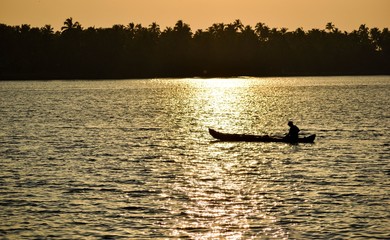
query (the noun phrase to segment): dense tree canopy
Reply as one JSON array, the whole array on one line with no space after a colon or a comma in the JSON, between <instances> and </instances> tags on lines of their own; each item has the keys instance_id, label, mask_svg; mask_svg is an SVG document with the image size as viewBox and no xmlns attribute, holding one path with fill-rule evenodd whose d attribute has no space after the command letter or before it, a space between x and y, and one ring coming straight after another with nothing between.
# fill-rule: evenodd
<instances>
[{"instance_id":1,"label":"dense tree canopy","mask_svg":"<svg viewBox=\"0 0 390 240\"><path fill-rule=\"evenodd\" d=\"M0 23L0 79L90 79L113 78L184 77L249 76L328 75L390 74L390 34L388 28L382 30L361 25L358 29L351 32L342 32L332 23L326 24L325 29L313 29L306 31L300 28L293 31L283 28L271 28L263 23L258 23L255 27L243 25L239 19L229 24L217 23L204 30L193 32L188 24L178 21L174 26L161 30L157 22L145 27L140 24L115 25L111 28L99 28L91 27L84 29L81 24L68 17L60 31L55 32L49 24L39 29L26 24L19 26L10 26Z\"/></svg>"}]
</instances>

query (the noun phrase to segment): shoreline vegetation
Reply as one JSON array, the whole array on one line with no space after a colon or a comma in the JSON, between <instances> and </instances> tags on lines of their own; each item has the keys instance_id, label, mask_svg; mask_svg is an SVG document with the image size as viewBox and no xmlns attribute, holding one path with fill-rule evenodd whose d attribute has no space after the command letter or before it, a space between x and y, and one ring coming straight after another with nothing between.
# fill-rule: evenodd
<instances>
[{"instance_id":1,"label":"shoreline vegetation","mask_svg":"<svg viewBox=\"0 0 390 240\"><path fill-rule=\"evenodd\" d=\"M80 23L68 17L60 31L56 31L49 25L39 28L25 24L18 26L0 25L0 80L113 79L204 77L223 77L246 76L258 77L277 76L319 76L342 75L390 75L390 34L389 29L370 28L363 24L356 30L350 32L340 31L331 21L322 29L313 29L305 31L301 28L290 30L283 28L271 28L261 22L255 26L243 25L239 19L229 24L217 23L204 30L192 31L189 25L180 20L174 26L161 30L157 22L145 27L140 24L116 25L110 28L83 27Z\"/></svg>"}]
</instances>

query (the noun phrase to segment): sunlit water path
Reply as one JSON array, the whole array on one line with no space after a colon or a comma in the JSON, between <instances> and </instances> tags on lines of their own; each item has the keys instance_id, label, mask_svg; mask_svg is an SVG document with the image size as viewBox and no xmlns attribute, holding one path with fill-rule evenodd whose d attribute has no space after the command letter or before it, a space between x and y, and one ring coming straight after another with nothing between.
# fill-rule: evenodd
<instances>
[{"instance_id":1,"label":"sunlit water path","mask_svg":"<svg viewBox=\"0 0 390 240\"><path fill-rule=\"evenodd\" d=\"M165 79L106 81L56 81L0 82L0 238L9 239L151 239L171 238L216 239L341 239L390 238L390 76L374 77L259 78L215 79ZM293 119L305 134L316 133L317 137L315 144L301 144L226 142L215 141L207 132L208 127L231 133L285 134L288 119Z\"/></svg>"}]
</instances>

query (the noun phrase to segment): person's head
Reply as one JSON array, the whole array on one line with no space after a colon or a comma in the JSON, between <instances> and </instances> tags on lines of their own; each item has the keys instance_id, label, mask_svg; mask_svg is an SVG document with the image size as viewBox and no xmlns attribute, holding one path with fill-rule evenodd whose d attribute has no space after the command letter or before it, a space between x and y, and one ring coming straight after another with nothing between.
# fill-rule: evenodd
<instances>
[{"instance_id":1,"label":"person's head","mask_svg":"<svg viewBox=\"0 0 390 240\"><path fill-rule=\"evenodd\" d=\"M288 121L288 126L291 126L289 127L293 126L293 121Z\"/></svg>"}]
</instances>

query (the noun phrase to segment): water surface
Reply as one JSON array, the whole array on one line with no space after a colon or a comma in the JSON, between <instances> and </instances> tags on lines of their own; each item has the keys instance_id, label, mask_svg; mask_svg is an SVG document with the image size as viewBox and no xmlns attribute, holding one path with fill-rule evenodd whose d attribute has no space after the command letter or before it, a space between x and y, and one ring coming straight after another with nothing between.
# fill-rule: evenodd
<instances>
[{"instance_id":1,"label":"water surface","mask_svg":"<svg viewBox=\"0 0 390 240\"><path fill-rule=\"evenodd\" d=\"M179 238L202 239L309 239L341 239L390 238L390 110L390 76L377 77L253 78L219 79L164 79L105 81L54 81L0 82L0 236L6 239L121 239ZM304 144L225 142L214 141L207 131L208 126L231 133L285 134L289 118L301 128L303 134L316 133L317 137L315 144Z\"/></svg>"}]
</instances>

